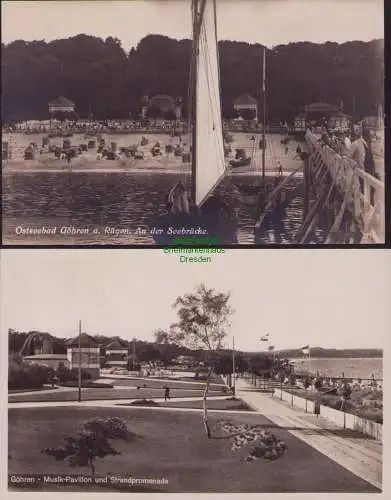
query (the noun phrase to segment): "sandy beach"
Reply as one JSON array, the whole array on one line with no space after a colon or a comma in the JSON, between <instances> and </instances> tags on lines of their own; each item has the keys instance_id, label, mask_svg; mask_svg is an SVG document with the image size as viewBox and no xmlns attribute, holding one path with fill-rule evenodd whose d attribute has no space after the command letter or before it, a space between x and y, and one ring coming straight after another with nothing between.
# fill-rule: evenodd
<instances>
[{"instance_id":1,"label":"sandy beach","mask_svg":"<svg viewBox=\"0 0 391 500\"><path fill-rule=\"evenodd\" d=\"M112 142L116 143L118 149L136 144L138 148L144 155L144 159L127 158L123 156L118 160L97 159L97 148L91 149L72 159L70 165L66 160L56 159L53 153L49 153L47 148L39 150L45 134L29 134L15 133L6 135L4 139L10 142L12 153L12 159L3 161L3 174L14 172L115 172L126 172L183 174L191 171L190 163L184 163L181 157L177 157L172 153L164 153L165 146L170 145L174 147L180 143L178 137L173 138L165 134L151 134L147 136L148 144L141 146L141 138L134 134L113 134L104 136L107 146ZM296 157L296 141L291 141L287 152L281 142L283 136L276 134L267 136L267 146L265 158L266 175L275 175L281 166L284 173L288 173L300 166L301 160ZM227 159L227 163L234 157L235 149L243 148L252 159L251 163L248 167L228 169L230 175L261 175L262 169L262 151L253 145L259 143L260 135L239 133L232 134L233 140L231 144L232 152ZM38 149L35 160L23 160L24 149L31 143L37 143ZM80 134L70 138L72 147L87 143L89 139ZM162 155L154 157L151 152L151 147L157 142L161 143ZM62 146L63 138L50 138L50 145ZM185 151L189 148L185 138L182 144Z\"/></svg>"}]
</instances>

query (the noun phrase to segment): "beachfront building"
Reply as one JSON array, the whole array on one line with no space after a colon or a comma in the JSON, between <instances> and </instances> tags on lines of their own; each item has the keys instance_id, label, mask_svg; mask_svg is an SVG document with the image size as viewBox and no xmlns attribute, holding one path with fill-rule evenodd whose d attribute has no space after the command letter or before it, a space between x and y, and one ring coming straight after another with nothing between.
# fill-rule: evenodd
<instances>
[{"instance_id":1,"label":"beachfront building","mask_svg":"<svg viewBox=\"0 0 391 500\"><path fill-rule=\"evenodd\" d=\"M19 352L19 354L23 356L23 361L32 364L49 367L56 370L61 363L66 367L68 363L66 354L58 354L54 353L54 347L55 339L49 333L34 331L27 336Z\"/></svg>"},{"instance_id":2,"label":"beachfront building","mask_svg":"<svg viewBox=\"0 0 391 500\"><path fill-rule=\"evenodd\" d=\"M235 99L234 104L234 109L238 116L240 116L245 119L247 119L247 113L254 113L254 120L258 121L258 105L257 100L250 95L246 93L241 95Z\"/></svg>"},{"instance_id":3,"label":"beachfront building","mask_svg":"<svg viewBox=\"0 0 391 500\"><path fill-rule=\"evenodd\" d=\"M34 354L36 355L24 356L23 361L30 364L34 364L51 368L57 370L60 365L64 366L69 367L68 359L66 354Z\"/></svg>"},{"instance_id":4,"label":"beachfront building","mask_svg":"<svg viewBox=\"0 0 391 500\"><path fill-rule=\"evenodd\" d=\"M119 340L114 340L108 344L105 348L105 365L112 367L116 367L127 368L128 366L129 355L128 348L122 344Z\"/></svg>"},{"instance_id":5,"label":"beachfront building","mask_svg":"<svg viewBox=\"0 0 391 500\"><path fill-rule=\"evenodd\" d=\"M53 115L53 114L60 113L74 113L75 111L75 103L74 103L70 100L62 96L61 96L56 99L48 103L49 113Z\"/></svg>"},{"instance_id":6,"label":"beachfront building","mask_svg":"<svg viewBox=\"0 0 391 500\"><path fill-rule=\"evenodd\" d=\"M294 131L297 132L305 132L307 123L306 120L305 114L303 113L299 113L294 119Z\"/></svg>"},{"instance_id":7,"label":"beachfront building","mask_svg":"<svg viewBox=\"0 0 391 500\"><path fill-rule=\"evenodd\" d=\"M334 113L329 117L328 124L329 128L334 129L341 131L345 131L349 130L350 126L350 117L344 113L340 111L338 111Z\"/></svg>"},{"instance_id":8,"label":"beachfront building","mask_svg":"<svg viewBox=\"0 0 391 500\"><path fill-rule=\"evenodd\" d=\"M182 98L178 96L175 100L171 96L160 94L148 99L146 95L142 98L142 114L143 118L148 117L155 119L180 120L182 117Z\"/></svg>"},{"instance_id":9,"label":"beachfront building","mask_svg":"<svg viewBox=\"0 0 391 500\"><path fill-rule=\"evenodd\" d=\"M333 115L334 117L340 112L338 106L337 106L322 102L317 102L305 106L305 117L307 122L314 126L327 126L329 121Z\"/></svg>"},{"instance_id":10,"label":"beachfront building","mask_svg":"<svg viewBox=\"0 0 391 500\"><path fill-rule=\"evenodd\" d=\"M94 338L85 333L82 333L79 340L79 336L71 339L66 342L67 352L67 358L70 369L79 369L79 358L80 360L80 366L82 370L89 373L92 378L98 378L100 373L100 346ZM80 343L80 350L79 347L79 341Z\"/></svg>"}]
</instances>

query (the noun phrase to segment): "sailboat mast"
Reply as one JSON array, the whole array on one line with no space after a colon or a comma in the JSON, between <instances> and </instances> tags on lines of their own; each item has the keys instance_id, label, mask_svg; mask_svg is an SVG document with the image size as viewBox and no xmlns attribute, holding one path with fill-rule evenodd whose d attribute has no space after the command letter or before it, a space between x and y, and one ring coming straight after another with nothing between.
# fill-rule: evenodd
<instances>
[{"instance_id":1,"label":"sailboat mast","mask_svg":"<svg viewBox=\"0 0 391 500\"><path fill-rule=\"evenodd\" d=\"M195 203L196 197L196 151L197 129L197 112L196 108L197 94L197 76L198 56L199 50L197 33L196 33L198 13L198 0L192 0L193 35L192 53L191 66L192 64L190 75L192 79L190 83L191 93L190 111L192 132L191 149L191 170L192 174L191 179L191 195L193 203Z\"/></svg>"},{"instance_id":2,"label":"sailboat mast","mask_svg":"<svg viewBox=\"0 0 391 500\"><path fill-rule=\"evenodd\" d=\"M192 163L192 197L194 204L196 201L196 185L197 151L197 116L198 112L197 107L197 94L198 76L199 56L200 34L204 12L207 0L192 0L193 2L192 6L193 12L193 48L192 61L193 59L192 73L193 81L191 82L192 90L192 107L191 111L192 115L192 149L191 153Z\"/></svg>"},{"instance_id":3,"label":"sailboat mast","mask_svg":"<svg viewBox=\"0 0 391 500\"><path fill-rule=\"evenodd\" d=\"M263 47L263 71L262 82L263 112L262 135L263 150L262 148L262 183L265 184L265 165L266 143L266 137L265 133L266 125L266 47Z\"/></svg>"}]
</instances>

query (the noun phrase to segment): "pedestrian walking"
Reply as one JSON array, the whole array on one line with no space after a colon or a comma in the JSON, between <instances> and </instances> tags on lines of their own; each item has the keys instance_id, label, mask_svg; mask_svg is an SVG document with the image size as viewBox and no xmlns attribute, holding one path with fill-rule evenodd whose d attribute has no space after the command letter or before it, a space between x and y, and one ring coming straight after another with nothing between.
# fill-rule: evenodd
<instances>
[{"instance_id":1,"label":"pedestrian walking","mask_svg":"<svg viewBox=\"0 0 391 500\"><path fill-rule=\"evenodd\" d=\"M166 402L169 398L170 400L170 388L166 386L164 391L164 399Z\"/></svg>"}]
</instances>

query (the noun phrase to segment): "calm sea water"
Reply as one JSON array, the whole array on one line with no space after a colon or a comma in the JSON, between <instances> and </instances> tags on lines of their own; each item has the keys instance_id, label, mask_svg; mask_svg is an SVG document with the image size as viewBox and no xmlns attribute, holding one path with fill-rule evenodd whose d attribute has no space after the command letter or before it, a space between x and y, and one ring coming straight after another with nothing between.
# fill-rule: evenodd
<instances>
[{"instance_id":1,"label":"calm sea water","mask_svg":"<svg viewBox=\"0 0 391 500\"><path fill-rule=\"evenodd\" d=\"M17 244L154 244L150 231L156 217L165 213L165 197L172 186L181 178L187 185L191 179L188 174L174 174L154 172L94 171L77 172L61 171L28 172L11 170L3 172L3 243ZM240 244L288 244L292 242L302 223L303 194L300 179L293 179L288 189L292 192L298 188L286 211L271 218L255 242L254 226L259 216L259 210L250 202L234 194L238 185L254 185L254 178L242 176L227 177L218 188L219 195L236 207L238 219L238 238ZM24 228L56 228L56 233L48 235L30 235L20 234ZM119 146L137 142L136 137L118 136L110 139L117 141ZM321 243L325 234L320 225L312 234L310 242ZM40 144L41 136L21 136L24 145L34 141ZM272 150L277 150L280 138L274 136ZM72 228L83 230L83 234L72 234ZM87 141L81 137L72 141L76 144ZM272 185L275 179L271 177L266 180ZM292 146L291 157L295 153ZM149 147L154 139L150 139Z\"/></svg>"},{"instance_id":2,"label":"calm sea water","mask_svg":"<svg viewBox=\"0 0 391 500\"><path fill-rule=\"evenodd\" d=\"M341 377L343 372L345 377L350 378L371 378L372 374L378 379L383 379L383 358L311 358L311 372L319 371L322 376ZM309 363L307 359L295 359L295 369L307 371L309 368Z\"/></svg>"}]
</instances>

